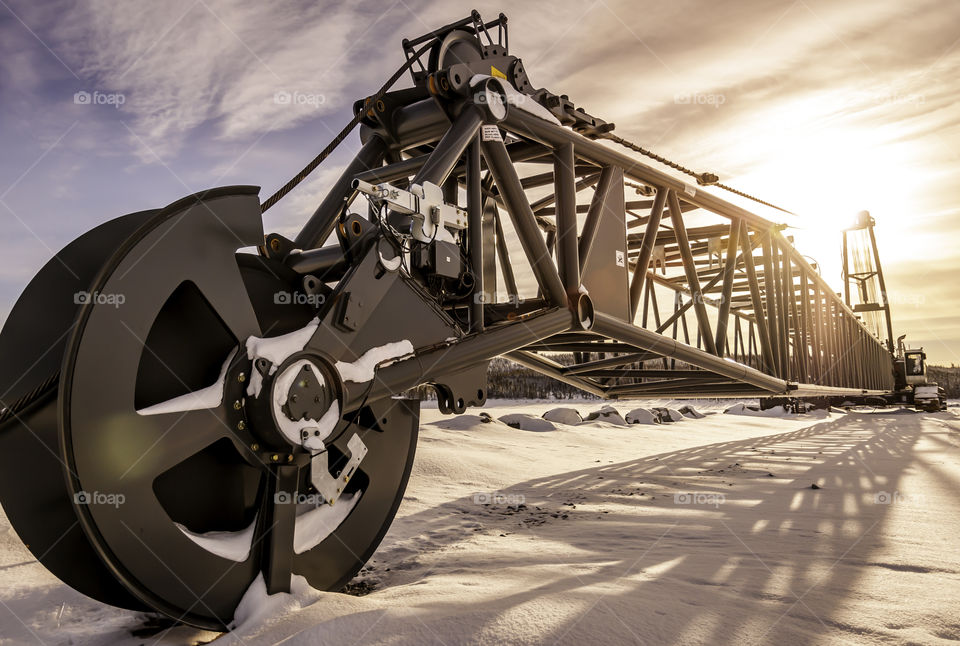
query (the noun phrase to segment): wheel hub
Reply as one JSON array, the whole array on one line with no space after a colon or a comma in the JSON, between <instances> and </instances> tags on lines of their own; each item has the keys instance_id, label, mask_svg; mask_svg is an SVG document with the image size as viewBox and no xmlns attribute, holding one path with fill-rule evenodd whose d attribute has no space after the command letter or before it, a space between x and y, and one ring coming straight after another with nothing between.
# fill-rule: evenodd
<instances>
[{"instance_id":1,"label":"wheel hub","mask_svg":"<svg viewBox=\"0 0 960 646\"><path fill-rule=\"evenodd\" d=\"M270 443L281 441L295 448L315 452L323 450L327 439L331 436L340 419L341 403L341 390L336 372L326 359L308 353L302 353L290 357L269 376L269 396L256 398L252 405L269 408L269 423L256 425L255 432L264 436L264 440ZM259 419L266 421L267 416L260 414Z\"/></svg>"}]
</instances>

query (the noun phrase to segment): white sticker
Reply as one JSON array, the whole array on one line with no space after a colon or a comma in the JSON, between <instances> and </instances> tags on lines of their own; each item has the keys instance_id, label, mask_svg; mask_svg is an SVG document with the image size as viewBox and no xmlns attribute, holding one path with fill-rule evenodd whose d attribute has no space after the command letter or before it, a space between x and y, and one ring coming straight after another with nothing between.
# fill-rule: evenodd
<instances>
[{"instance_id":1,"label":"white sticker","mask_svg":"<svg viewBox=\"0 0 960 646\"><path fill-rule=\"evenodd\" d=\"M616 265L619 267L626 267L625 258L625 252L620 250L615 250Z\"/></svg>"},{"instance_id":2,"label":"white sticker","mask_svg":"<svg viewBox=\"0 0 960 646\"><path fill-rule=\"evenodd\" d=\"M483 125L481 131L482 141L503 141L501 133L498 126L494 125Z\"/></svg>"},{"instance_id":3,"label":"white sticker","mask_svg":"<svg viewBox=\"0 0 960 646\"><path fill-rule=\"evenodd\" d=\"M685 183L684 186L684 192L693 198L696 194L696 188L693 186Z\"/></svg>"}]
</instances>

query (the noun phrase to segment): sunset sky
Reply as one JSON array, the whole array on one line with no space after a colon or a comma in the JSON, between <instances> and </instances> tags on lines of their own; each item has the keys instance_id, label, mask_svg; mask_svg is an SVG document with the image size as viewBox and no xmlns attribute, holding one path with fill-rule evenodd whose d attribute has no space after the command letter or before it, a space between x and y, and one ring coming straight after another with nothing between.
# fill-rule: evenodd
<instances>
[{"instance_id":1,"label":"sunset sky","mask_svg":"<svg viewBox=\"0 0 960 646\"><path fill-rule=\"evenodd\" d=\"M509 17L511 53L521 57L534 85L565 94L592 113L616 123L619 135L801 214L796 218L737 201L765 216L791 225L799 250L818 260L828 281L839 289L840 228L865 208L874 216L893 306L895 334L907 333L908 344L925 347L934 363L960 363L960 188L956 179L960 165L960 3L880 1L615 2L607 1L496 3L415 2L226 2L207 0L60 3L0 0L0 223L0 319L4 318L30 277L61 247L94 225L124 213L162 206L186 194L221 184L257 184L265 198L310 160L349 118L352 100L373 92L402 61L400 42L478 10L490 19L502 10ZM342 162L359 147L355 135L303 186L266 215L266 229L291 235L315 206ZM277 91L313 97L297 106L276 102Z\"/></svg>"}]
</instances>

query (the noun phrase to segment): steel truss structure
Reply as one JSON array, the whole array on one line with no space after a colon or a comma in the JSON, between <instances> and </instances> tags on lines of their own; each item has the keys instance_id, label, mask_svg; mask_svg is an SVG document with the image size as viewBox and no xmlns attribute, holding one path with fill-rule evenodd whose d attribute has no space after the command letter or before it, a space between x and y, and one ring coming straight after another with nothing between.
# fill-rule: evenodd
<instances>
[{"instance_id":1,"label":"steel truss structure","mask_svg":"<svg viewBox=\"0 0 960 646\"><path fill-rule=\"evenodd\" d=\"M682 396L736 397L781 395L795 397L880 395L893 389L891 354L793 246L777 224L656 169L599 141L607 130L573 120L571 105L552 111L562 117L553 122L524 107L522 101L550 106L553 95L519 94L496 77L470 86L455 67L427 76L422 92L402 91L386 97L364 120L364 145L293 244L308 249L324 241L365 184L438 185L469 214L462 247L475 283L473 303L446 305L447 313L468 312L470 334L457 342L477 349L462 356L474 361L501 354L529 368L604 398ZM539 288L537 297L517 305L517 282L504 235L503 217L509 217ZM412 386L410 379L390 379L399 367L381 372L389 391ZM491 301L497 290L495 265L500 267L509 302ZM506 114L494 114L487 102L488 93L500 93ZM674 295L672 311L662 311L663 291ZM571 353L574 363L558 363L554 353ZM566 308L581 312L571 321L557 312ZM296 259L303 272L315 269L302 256ZM498 69L492 54L482 64ZM628 193L643 194L646 199L631 199Z\"/></svg>"}]
</instances>

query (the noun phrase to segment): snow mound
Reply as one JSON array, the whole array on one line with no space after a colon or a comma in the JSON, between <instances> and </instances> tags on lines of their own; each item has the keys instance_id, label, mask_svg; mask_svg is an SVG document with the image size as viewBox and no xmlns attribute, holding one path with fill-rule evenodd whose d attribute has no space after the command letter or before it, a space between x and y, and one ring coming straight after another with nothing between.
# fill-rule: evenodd
<instances>
[{"instance_id":1,"label":"snow mound","mask_svg":"<svg viewBox=\"0 0 960 646\"><path fill-rule=\"evenodd\" d=\"M556 430L556 426L551 421L528 414L521 413L503 415L498 420L511 427L521 430L537 432L546 432Z\"/></svg>"},{"instance_id":2,"label":"snow mound","mask_svg":"<svg viewBox=\"0 0 960 646\"><path fill-rule=\"evenodd\" d=\"M759 410L759 408L747 405L743 403L738 403L731 406L724 411L725 414L739 415L757 417L780 417L784 418L794 416L783 406L775 406L766 410Z\"/></svg>"},{"instance_id":3,"label":"snow mound","mask_svg":"<svg viewBox=\"0 0 960 646\"><path fill-rule=\"evenodd\" d=\"M606 405L590 413L585 418L584 422L595 421L607 422L615 425L626 426L627 422L613 406Z\"/></svg>"},{"instance_id":4,"label":"snow mound","mask_svg":"<svg viewBox=\"0 0 960 646\"><path fill-rule=\"evenodd\" d=\"M626 414L625 418L628 424L660 424L660 417L656 413L644 408L635 408Z\"/></svg>"},{"instance_id":5,"label":"snow mound","mask_svg":"<svg viewBox=\"0 0 960 646\"><path fill-rule=\"evenodd\" d=\"M664 407L659 407L653 409L659 416L660 421L665 423L678 422L685 420L683 413L676 409Z\"/></svg>"},{"instance_id":6,"label":"snow mound","mask_svg":"<svg viewBox=\"0 0 960 646\"><path fill-rule=\"evenodd\" d=\"M550 410L543 414L543 419L553 422L569 425L575 425L581 423L583 419L577 410L570 408L565 408L561 407Z\"/></svg>"},{"instance_id":7,"label":"snow mound","mask_svg":"<svg viewBox=\"0 0 960 646\"><path fill-rule=\"evenodd\" d=\"M433 422L432 425L438 428L446 430L457 430L459 431L472 430L484 423L487 423L492 421L488 414L483 413L480 415L473 415L469 414L457 415L447 419L443 419Z\"/></svg>"},{"instance_id":8,"label":"snow mound","mask_svg":"<svg viewBox=\"0 0 960 646\"><path fill-rule=\"evenodd\" d=\"M235 633L242 633L250 629L262 629L265 624L275 623L291 613L314 603L324 594L312 588L304 577L296 574L291 576L290 593L267 594L262 572L250 585L236 608L233 621L228 628Z\"/></svg>"},{"instance_id":9,"label":"snow mound","mask_svg":"<svg viewBox=\"0 0 960 646\"><path fill-rule=\"evenodd\" d=\"M689 418L698 419L702 419L706 416L704 414L699 412L697 409L690 405L684 405L677 410L684 416Z\"/></svg>"}]
</instances>

